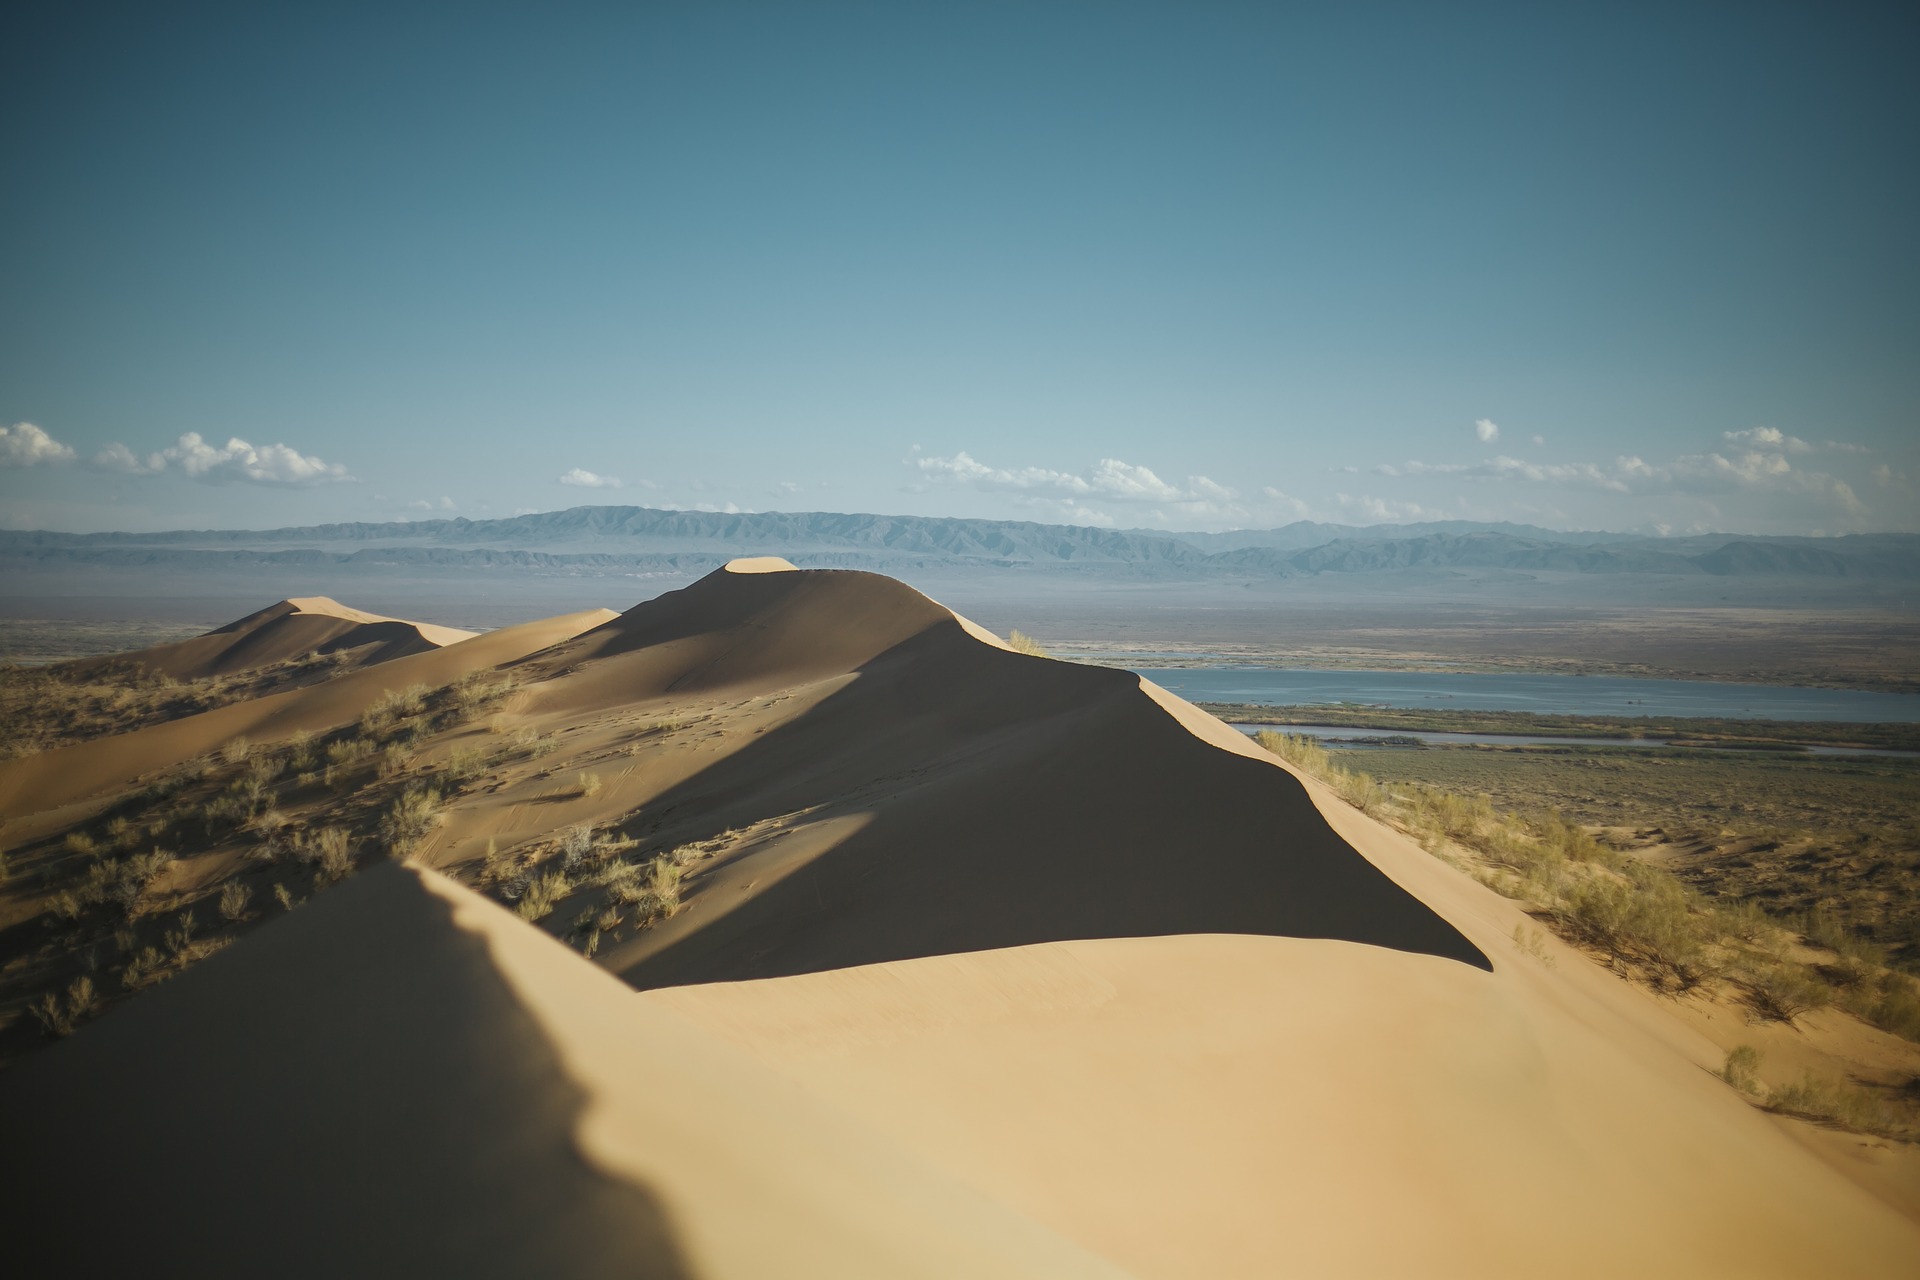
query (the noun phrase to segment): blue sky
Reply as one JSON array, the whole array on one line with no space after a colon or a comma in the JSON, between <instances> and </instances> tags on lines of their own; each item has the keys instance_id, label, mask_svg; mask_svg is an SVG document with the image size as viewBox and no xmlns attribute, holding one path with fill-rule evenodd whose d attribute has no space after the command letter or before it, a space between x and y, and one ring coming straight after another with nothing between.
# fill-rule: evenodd
<instances>
[{"instance_id":1,"label":"blue sky","mask_svg":"<svg viewBox=\"0 0 1920 1280\"><path fill-rule=\"evenodd\" d=\"M1328 520L1515 519L1562 527L1821 533L1919 528L1920 438L1920 91L1906 64L1920 27L1891 6L1641 5L776 4L629 5L248 7L23 5L0 46L0 298L0 524L56 529L223 527L543 510L595 501L713 508L913 512L1200 530Z\"/></svg>"}]
</instances>

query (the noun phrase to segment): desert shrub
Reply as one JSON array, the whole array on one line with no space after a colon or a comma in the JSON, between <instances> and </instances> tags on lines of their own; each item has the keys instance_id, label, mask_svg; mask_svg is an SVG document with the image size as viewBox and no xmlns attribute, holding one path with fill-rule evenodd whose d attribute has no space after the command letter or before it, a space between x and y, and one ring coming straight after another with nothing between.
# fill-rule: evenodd
<instances>
[{"instance_id":1,"label":"desert shrub","mask_svg":"<svg viewBox=\"0 0 1920 1280\"><path fill-rule=\"evenodd\" d=\"M463 723L474 718L513 692L519 682L516 675L510 673L476 672L461 678L443 691L441 699L450 723Z\"/></svg>"},{"instance_id":2,"label":"desert shrub","mask_svg":"<svg viewBox=\"0 0 1920 1280\"><path fill-rule=\"evenodd\" d=\"M1601 844L1582 828L1565 820L1557 811L1533 819L1530 825L1533 833L1543 844L1559 853L1566 861L1588 863L1617 868L1627 864L1620 855Z\"/></svg>"},{"instance_id":3,"label":"desert shrub","mask_svg":"<svg viewBox=\"0 0 1920 1280\"><path fill-rule=\"evenodd\" d=\"M94 839L84 832L76 831L66 835L63 844L65 851L71 855L84 857L93 856L97 851L98 846Z\"/></svg>"},{"instance_id":4,"label":"desert shrub","mask_svg":"<svg viewBox=\"0 0 1920 1280\"><path fill-rule=\"evenodd\" d=\"M1767 1104L1771 1110L1808 1119L1833 1123L1852 1130L1896 1137L1904 1137L1910 1130L1896 1109L1885 1099L1871 1091L1845 1081L1819 1078L1809 1073L1798 1082L1772 1091Z\"/></svg>"},{"instance_id":5,"label":"desert shrub","mask_svg":"<svg viewBox=\"0 0 1920 1280\"><path fill-rule=\"evenodd\" d=\"M631 907L636 925L643 927L675 913L680 905L681 866L671 855L662 855L651 860L643 874L637 865L624 862L613 864L606 878L610 898L616 903Z\"/></svg>"},{"instance_id":6,"label":"desert shrub","mask_svg":"<svg viewBox=\"0 0 1920 1280\"><path fill-rule=\"evenodd\" d=\"M79 1022L97 1011L100 1003L91 978L83 975L74 980L67 989L64 1000L53 993L46 993L29 1006L29 1010L49 1036L63 1037L71 1033Z\"/></svg>"},{"instance_id":7,"label":"desert shrub","mask_svg":"<svg viewBox=\"0 0 1920 1280\"><path fill-rule=\"evenodd\" d=\"M287 755L288 766L296 772L303 772L311 769L315 762L315 753L312 740L312 733L303 729L294 732L289 739Z\"/></svg>"},{"instance_id":8,"label":"desert shrub","mask_svg":"<svg viewBox=\"0 0 1920 1280\"><path fill-rule=\"evenodd\" d=\"M252 757L247 766L244 776L255 791L262 790L279 776L283 767L282 762L269 755L261 754Z\"/></svg>"},{"instance_id":9,"label":"desert shrub","mask_svg":"<svg viewBox=\"0 0 1920 1280\"><path fill-rule=\"evenodd\" d=\"M1712 908L1715 924L1719 933L1751 945L1761 941L1778 932L1777 926L1756 903L1749 902L1717 904Z\"/></svg>"},{"instance_id":10,"label":"desert shrub","mask_svg":"<svg viewBox=\"0 0 1920 1280\"><path fill-rule=\"evenodd\" d=\"M462 784L479 776L484 772L487 764L487 752L477 747L458 747L450 753L444 773L447 781L454 785Z\"/></svg>"},{"instance_id":11,"label":"desert shrub","mask_svg":"<svg viewBox=\"0 0 1920 1280\"><path fill-rule=\"evenodd\" d=\"M378 737L386 733L398 723L418 716L424 709L429 689L423 684L415 683L404 688L386 692L362 713L359 723L363 735Z\"/></svg>"},{"instance_id":12,"label":"desert shrub","mask_svg":"<svg viewBox=\"0 0 1920 1280\"><path fill-rule=\"evenodd\" d=\"M197 920L193 910L186 910L176 917L176 925L164 934L163 940L168 949L177 957L186 956L197 928Z\"/></svg>"},{"instance_id":13,"label":"desert shrub","mask_svg":"<svg viewBox=\"0 0 1920 1280\"><path fill-rule=\"evenodd\" d=\"M570 873L576 871L593 849L593 830L590 824L576 824L561 831L560 848L563 859L563 868Z\"/></svg>"},{"instance_id":14,"label":"desert shrub","mask_svg":"<svg viewBox=\"0 0 1920 1280\"><path fill-rule=\"evenodd\" d=\"M122 981L127 990L136 991L163 976L166 965L165 959L156 948L149 946L128 962L122 974Z\"/></svg>"},{"instance_id":15,"label":"desert shrub","mask_svg":"<svg viewBox=\"0 0 1920 1280\"><path fill-rule=\"evenodd\" d=\"M1010 631L1007 639L1008 647L1015 652L1032 656L1045 657L1051 656L1032 636L1016 629Z\"/></svg>"},{"instance_id":16,"label":"desert shrub","mask_svg":"<svg viewBox=\"0 0 1920 1280\"><path fill-rule=\"evenodd\" d=\"M374 742L362 737L346 737L334 741L328 744L325 755L329 764L337 766L351 766L364 760L373 754L376 748Z\"/></svg>"},{"instance_id":17,"label":"desert shrub","mask_svg":"<svg viewBox=\"0 0 1920 1280\"><path fill-rule=\"evenodd\" d=\"M577 781L580 793L583 797L591 797L597 795L602 787L602 780L596 772L582 771L578 775Z\"/></svg>"},{"instance_id":18,"label":"desert shrub","mask_svg":"<svg viewBox=\"0 0 1920 1280\"><path fill-rule=\"evenodd\" d=\"M1255 736L1256 742L1263 748L1310 774L1324 777L1335 769L1331 757L1321 745L1309 736L1261 729Z\"/></svg>"},{"instance_id":19,"label":"desert shrub","mask_svg":"<svg viewBox=\"0 0 1920 1280\"><path fill-rule=\"evenodd\" d=\"M573 887L564 872L555 870L547 872L535 877L528 882L520 896L516 912L524 919L534 922L550 914L554 907Z\"/></svg>"},{"instance_id":20,"label":"desert shrub","mask_svg":"<svg viewBox=\"0 0 1920 1280\"><path fill-rule=\"evenodd\" d=\"M411 764L414 753L412 747L407 743L396 741L388 744L380 754L378 765L378 776L382 778L392 777L404 771Z\"/></svg>"},{"instance_id":21,"label":"desert shrub","mask_svg":"<svg viewBox=\"0 0 1920 1280\"><path fill-rule=\"evenodd\" d=\"M1362 812L1370 815L1377 814L1387 801L1389 793L1369 775L1361 772L1346 772L1339 779L1338 790L1343 799Z\"/></svg>"},{"instance_id":22,"label":"desert shrub","mask_svg":"<svg viewBox=\"0 0 1920 1280\"><path fill-rule=\"evenodd\" d=\"M1636 960L1652 965L1691 987L1709 975L1710 969L1706 953L1706 930L1695 916L1685 888L1668 875L1631 863L1623 876L1603 872L1579 877L1568 889L1560 915L1577 935L1603 949L1617 961Z\"/></svg>"},{"instance_id":23,"label":"desert shrub","mask_svg":"<svg viewBox=\"0 0 1920 1280\"><path fill-rule=\"evenodd\" d=\"M1728 1085L1745 1094L1757 1094L1763 1091L1757 1073L1761 1058L1761 1052L1753 1046L1742 1044L1728 1051L1719 1075Z\"/></svg>"},{"instance_id":24,"label":"desert shrub","mask_svg":"<svg viewBox=\"0 0 1920 1280\"><path fill-rule=\"evenodd\" d=\"M441 807L442 797L438 791L419 787L410 787L392 803L381 819L380 831L392 857L401 858L408 856L432 827Z\"/></svg>"},{"instance_id":25,"label":"desert shrub","mask_svg":"<svg viewBox=\"0 0 1920 1280\"><path fill-rule=\"evenodd\" d=\"M247 915L247 910L251 897L251 891L238 881L228 881L221 891L218 904L221 915L228 921L239 921Z\"/></svg>"},{"instance_id":26,"label":"desert shrub","mask_svg":"<svg viewBox=\"0 0 1920 1280\"><path fill-rule=\"evenodd\" d=\"M315 832L308 850L316 869L316 880L321 886L334 883L351 873L353 866L350 837L347 831L338 827L327 827Z\"/></svg>"},{"instance_id":27,"label":"desert shrub","mask_svg":"<svg viewBox=\"0 0 1920 1280\"><path fill-rule=\"evenodd\" d=\"M245 736L238 736L228 742L222 749L220 754L225 763L231 766L243 763L248 759L252 749L251 744Z\"/></svg>"},{"instance_id":28,"label":"desert shrub","mask_svg":"<svg viewBox=\"0 0 1920 1280\"><path fill-rule=\"evenodd\" d=\"M1832 990L1805 967L1790 961L1763 960L1747 966L1741 978L1750 1006L1765 1018L1790 1024L1798 1016L1827 1006L1832 1001Z\"/></svg>"},{"instance_id":29,"label":"desert shrub","mask_svg":"<svg viewBox=\"0 0 1920 1280\"><path fill-rule=\"evenodd\" d=\"M1868 1011L1868 1020L1886 1031L1912 1041L1920 1042L1920 992L1913 980L1903 975L1891 973L1886 975L1884 990Z\"/></svg>"}]
</instances>

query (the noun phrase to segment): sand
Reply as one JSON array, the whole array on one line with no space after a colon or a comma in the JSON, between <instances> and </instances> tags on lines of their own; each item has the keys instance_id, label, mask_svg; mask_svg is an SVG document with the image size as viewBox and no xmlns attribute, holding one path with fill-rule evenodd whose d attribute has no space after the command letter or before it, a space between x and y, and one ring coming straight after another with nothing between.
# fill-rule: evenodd
<instances>
[{"instance_id":1,"label":"sand","mask_svg":"<svg viewBox=\"0 0 1920 1280\"><path fill-rule=\"evenodd\" d=\"M9 1179L0 1213L15 1274L282 1276L924 1277L1112 1277L1123 1273L943 1174L673 1017L638 1006L622 984L499 908L446 881L389 863L375 867L10 1074L0 1095Z\"/></svg>"},{"instance_id":2,"label":"sand","mask_svg":"<svg viewBox=\"0 0 1920 1280\"><path fill-rule=\"evenodd\" d=\"M0 811L15 816L36 814L101 795L141 777L219 749L238 738L270 743L300 731L319 732L352 722L384 695L418 683L437 688L465 675L505 665L605 621L612 611L593 610L501 629L456 644L412 654L347 674L324 684L234 704L100 741L90 741L0 763Z\"/></svg>"},{"instance_id":3,"label":"sand","mask_svg":"<svg viewBox=\"0 0 1920 1280\"><path fill-rule=\"evenodd\" d=\"M651 929L611 928L591 963L552 939L607 904L583 884L534 927L435 874L383 863L250 931L233 947L0 1076L0 1123L33 1183L0 1204L8 1225L125 1268L186 1258L218 1275L270 1258L301 1274L416 1271L570 1275L1701 1276L1908 1276L1920 1258L1920 1219L1903 1198L1899 1161L1862 1162L1844 1140L1761 1112L1716 1079L1721 1031L1544 937L1545 962L1513 946L1520 910L1186 704L1134 676L1015 653L923 595L870 573L796 570L772 558L737 564L622 615L578 616L395 660L321 686L0 767L0 809L46 827L139 774L241 732L265 737L349 720L383 690L503 663L522 678L503 720L551 746L461 792L415 857L470 878L489 842L530 868L571 823L686 862L682 909ZM422 741L420 770L488 733L470 725ZM120 1206L126 1233L88 1232L102 1203Z\"/></svg>"},{"instance_id":4,"label":"sand","mask_svg":"<svg viewBox=\"0 0 1920 1280\"><path fill-rule=\"evenodd\" d=\"M67 664L73 671L84 672L109 665L132 664L179 681L234 674L314 654L339 655L343 666L366 666L472 639L475 632L390 618L353 609L327 597L297 597L284 600L209 633L180 642L119 655Z\"/></svg>"}]
</instances>

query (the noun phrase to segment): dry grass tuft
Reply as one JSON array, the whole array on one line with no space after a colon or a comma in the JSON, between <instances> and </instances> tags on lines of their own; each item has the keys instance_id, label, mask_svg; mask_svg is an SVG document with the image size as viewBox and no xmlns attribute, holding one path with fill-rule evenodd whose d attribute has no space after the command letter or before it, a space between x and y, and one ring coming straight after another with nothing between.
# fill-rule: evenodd
<instances>
[{"instance_id":1,"label":"dry grass tuft","mask_svg":"<svg viewBox=\"0 0 1920 1280\"><path fill-rule=\"evenodd\" d=\"M1015 629L1010 631L1007 637L1008 647L1018 653L1039 657L1048 657L1052 656L1033 637L1019 630Z\"/></svg>"}]
</instances>

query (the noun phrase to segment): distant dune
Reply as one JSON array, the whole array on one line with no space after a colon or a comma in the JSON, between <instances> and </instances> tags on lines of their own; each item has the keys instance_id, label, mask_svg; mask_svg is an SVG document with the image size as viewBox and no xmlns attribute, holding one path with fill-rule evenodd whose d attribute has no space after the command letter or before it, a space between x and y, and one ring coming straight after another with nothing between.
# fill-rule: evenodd
<instances>
[{"instance_id":1,"label":"distant dune","mask_svg":"<svg viewBox=\"0 0 1920 1280\"><path fill-rule=\"evenodd\" d=\"M179 681L235 674L313 654L342 654L355 666L367 666L472 639L474 632L389 618L352 609L326 597L289 598L199 637L130 653L68 664L70 670L83 673L111 664L131 664Z\"/></svg>"},{"instance_id":2,"label":"distant dune","mask_svg":"<svg viewBox=\"0 0 1920 1280\"><path fill-rule=\"evenodd\" d=\"M236 944L0 1074L0 1121L15 1185L0 1200L0 1225L21 1250L100 1274L604 1276L1909 1276L1920 1253L1920 1216L1807 1127L1760 1112L1713 1076L1721 1051L1662 1002L1554 940L1517 951L1524 912L1185 703L1131 674L1022 654L898 581L756 557L625 612L567 616L392 660L320 685L0 766L6 847L39 858L141 778L244 734L264 752L297 730L364 735L354 721L394 690L490 671L513 682L483 718L421 718L359 792L289 778L272 783L280 831L355 822L362 870L303 904L230 927ZM233 883L305 897L318 881L244 825L181 852L166 874L174 912ZM431 785L447 797L404 867L381 854L377 806ZM643 915L634 874L677 877L668 905ZM490 763L457 778L454 755Z\"/></svg>"}]
</instances>

